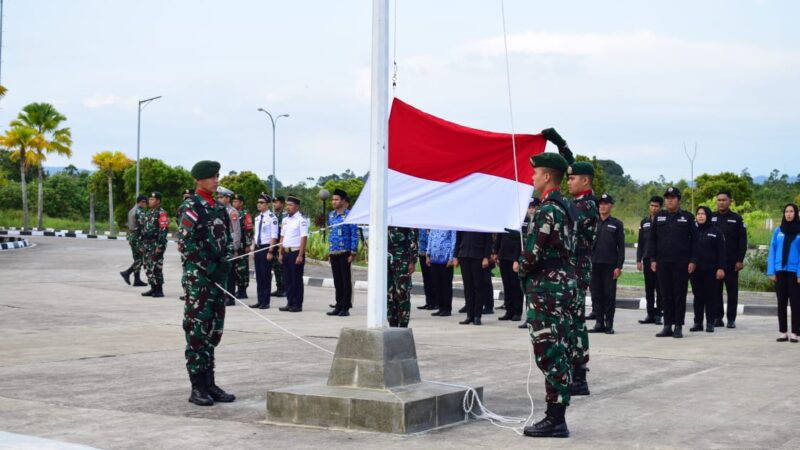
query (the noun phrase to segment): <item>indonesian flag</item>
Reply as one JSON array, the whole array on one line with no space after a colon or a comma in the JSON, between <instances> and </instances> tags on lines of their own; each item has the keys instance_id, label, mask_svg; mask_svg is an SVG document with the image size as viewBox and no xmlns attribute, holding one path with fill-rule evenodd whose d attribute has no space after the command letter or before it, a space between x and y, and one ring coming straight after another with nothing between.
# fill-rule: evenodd
<instances>
[{"instance_id":1,"label":"indonesian flag","mask_svg":"<svg viewBox=\"0 0 800 450\"><path fill-rule=\"evenodd\" d=\"M388 141L388 225L414 228L490 232L502 232L505 228L518 229L524 219L533 190L531 183L533 170L529 162L531 156L545 151L546 139L541 135L515 135L517 171L515 178L514 157L511 134L495 133L466 127L435 117L394 98L389 120ZM359 224L369 223L370 183L369 179L345 222Z\"/></svg>"}]
</instances>

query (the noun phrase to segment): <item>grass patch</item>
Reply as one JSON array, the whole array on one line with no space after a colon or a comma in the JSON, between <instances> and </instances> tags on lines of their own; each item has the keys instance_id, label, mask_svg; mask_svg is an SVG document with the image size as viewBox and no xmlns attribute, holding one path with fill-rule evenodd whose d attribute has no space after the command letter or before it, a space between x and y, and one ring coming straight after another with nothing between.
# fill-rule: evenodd
<instances>
[{"instance_id":1,"label":"grass patch","mask_svg":"<svg viewBox=\"0 0 800 450\"><path fill-rule=\"evenodd\" d=\"M81 230L85 232L89 232L89 224L88 220L78 220L66 218L57 218L51 217L45 214L43 217L43 228L52 228L58 230ZM23 222L21 210L0 210L0 227L21 227ZM108 230L108 222L100 221L96 221L96 226L99 234ZM32 227L36 227L36 212L32 210L29 216L29 222Z\"/></svg>"},{"instance_id":2,"label":"grass patch","mask_svg":"<svg viewBox=\"0 0 800 450\"><path fill-rule=\"evenodd\" d=\"M644 287L644 279L643 272L636 271L634 272L623 271L621 275L618 279L618 285L621 286Z\"/></svg>"}]
</instances>

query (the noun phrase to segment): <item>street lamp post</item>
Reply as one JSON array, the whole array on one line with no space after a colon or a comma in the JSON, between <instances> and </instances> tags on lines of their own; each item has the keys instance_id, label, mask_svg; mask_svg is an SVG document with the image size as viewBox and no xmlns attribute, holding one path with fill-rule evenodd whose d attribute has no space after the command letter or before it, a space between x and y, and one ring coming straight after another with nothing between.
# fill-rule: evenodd
<instances>
[{"instance_id":1,"label":"street lamp post","mask_svg":"<svg viewBox=\"0 0 800 450\"><path fill-rule=\"evenodd\" d=\"M136 197L140 196L139 195L140 189L140 141L141 119L141 113L145 106L152 101L159 99L162 96L158 96L150 98L143 100L139 100L138 105L137 133L137 147L136 170Z\"/></svg>"},{"instance_id":2,"label":"street lamp post","mask_svg":"<svg viewBox=\"0 0 800 450\"><path fill-rule=\"evenodd\" d=\"M275 163L276 158L275 143L276 128L277 122L281 117L290 117L290 114L281 114L274 118L273 118L272 114L263 108L258 108L258 110L267 114L270 119L272 126L272 132L273 161L272 168L272 190L271 195L274 200L275 196L275 188L276 184Z\"/></svg>"}]
</instances>

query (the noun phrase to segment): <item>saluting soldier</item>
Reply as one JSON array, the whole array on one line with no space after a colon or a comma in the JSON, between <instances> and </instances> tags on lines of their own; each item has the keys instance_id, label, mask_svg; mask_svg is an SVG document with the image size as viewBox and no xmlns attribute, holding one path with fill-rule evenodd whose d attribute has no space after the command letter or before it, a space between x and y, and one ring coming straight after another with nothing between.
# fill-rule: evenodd
<instances>
[{"instance_id":1,"label":"saluting soldier","mask_svg":"<svg viewBox=\"0 0 800 450\"><path fill-rule=\"evenodd\" d=\"M283 297L286 295L285 290L283 272L283 267L278 258L280 248L278 246L273 249L273 257L271 270L273 271L273 275L275 282L276 290L271 293L271 296L276 297ZM285 197L278 195L273 200L273 213L277 219L279 228L278 232L280 236L283 219L287 217L287 214L285 210Z\"/></svg>"},{"instance_id":2,"label":"saluting soldier","mask_svg":"<svg viewBox=\"0 0 800 450\"><path fill-rule=\"evenodd\" d=\"M637 270L642 271L644 275L647 314L644 319L637 321L641 324L652 324L663 325L663 301L658 286L658 281L655 272L652 271L649 258L645 256L650 234L655 220L655 216L662 210L664 201L662 197L657 195L652 197L649 202L649 215L641 220L639 229L637 249Z\"/></svg>"},{"instance_id":3,"label":"saluting soldier","mask_svg":"<svg viewBox=\"0 0 800 450\"><path fill-rule=\"evenodd\" d=\"M141 280L140 275L140 271L143 265L144 251L141 241L142 228L144 224L146 215L147 197L143 195L139 195L135 206L128 211L128 232L127 239L132 251L133 263L128 269L120 273L124 281L130 285L130 275L134 274L134 281L133 286L139 287L149 285Z\"/></svg>"},{"instance_id":4,"label":"saluting soldier","mask_svg":"<svg viewBox=\"0 0 800 450\"><path fill-rule=\"evenodd\" d=\"M304 290L303 277L305 262L305 253L309 229L309 221L299 210L301 202L298 196L288 195L286 205L288 214L283 220L281 228L281 241L279 259L283 266L283 272L286 288L287 305L278 309L281 311L301 312L304 299Z\"/></svg>"},{"instance_id":5,"label":"saluting soldier","mask_svg":"<svg viewBox=\"0 0 800 450\"><path fill-rule=\"evenodd\" d=\"M193 166L191 173L196 182L196 195L189 197L182 205L183 212L178 239L178 249L184 257L183 270L187 285L183 321L186 343L185 357L192 388L189 401L199 406L209 406L217 402L233 402L236 396L227 393L215 384L215 348L220 343L224 328L225 310L224 294L220 288L227 280L232 264L227 260L233 256L233 247L228 215L225 207L214 200L213 194L218 188L220 163L213 161L201 161Z\"/></svg>"},{"instance_id":6,"label":"saluting soldier","mask_svg":"<svg viewBox=\"0 0 800 450\"><path fill-rule=\"evenodd\" d=\"M542 153L530 158L534 169L533 181L536 189L541 192L541 206L535 210L533 221L533 232L526 237L525 249L520 258L520 276L528 305L527 320L537 366L544 373L547 405L545 418L535 424L524 429L524 435L534 437L569 437L569 432L565 418L565 412L570 402L570 387L574 370L569 350L569 333L573 326L570 305L575 302L577 278L574 265L571 261L576 246L575 227L577 216L573 204L562 196L559 187L567 168L567 162L560 154Z\"/></svg>"},{"instance_id":7,"label":"saluting soldier","mask_svg":"<svg viewBox=\"0 0 800 450\"><path fill-rule=\"evenodd\" d=\"M242 238L242 230L238 210L231 205L231 199L233 192L225 187L219 186L217 190L218 201L225 207L229 217L229 223L235 257L241 254ZM233 262L226 284L226 290L235 295L236 285L236 261ZM226 306L234 306L237 302L232 298L226 297Z\"/></svg>"},{"instance_id":8,"label":"saluting soldier","mask_svg":"<svg viewBox=\"0 0 800 450\"><path fill-rule=\"evenodd\" d=\"M232 200L232 205L238 212L239 224L242 236L239 250L241 255L250 253L253 242L253 220L251 214L244 209L245 199L243 195L239 194L234 194ZM249 256L235 260L234 264L235 268L237 290L236 297L240 299L248 299L246 291L249 286L250 273L249 272Z\"/></svg>"},{"instance_id":9,"label":"saluting soldier","mask_svg":"<svg viewBox=\"0 0 800 450\"><path fill-rule=\"evenodd\" d=\"M160 192L155 191L150 194L148 201L150 210L146 217L142 233L142 240L145 251L145 258L144 260L148 279L151 289L141 294L142 296L163 297L163 261L167 243L167 238L169 223L169 217L166 211L160 206L162 197Z\"/></svg>"},{"instance_id":10,"label":"saluting soldier","mask_svg":"<svg viewBox=\"0 0 800 450\"><path fill-rule=\"evenodd\" d=\"M387 273L388 277L387 304L387 317L390 327L398 327L407 328L410 320L410 295L412 287L412 275L415 269L418 252L418 230L410 228L389 226L388 231L388 258Z\"/></svg>"},{"instance_id":11,"label":"saluting soldier","mask_svg":"<svg viewBox=\"0 0 800 450\"><path fill-rule=\"evenodd\" d=\"M624 224L619 220L611 215L614 203L613 197L605 192L599 199L599 219L592 261L591 292L593 303L596 299L599 307L597 321L593 329L588 331L593 333L604 332L608 334L614 334L614 319L616 304L616 297L617 279L621 276L625 254L625 243Z\"/></svg>"},{"instance_id":12,"label":"saluting soldier","mask_svg":"<svg viewBox=\"0 0 800 450\"><path fill-rule=\"evenodd\" d=\"M651 268L657 274L660 290L664 300L664 326L661 332L657 333L656 337L683 337L682 328L684 324L689 276L696 269L696 251L698 240L698 231L693 214L680 209L681 193L676 187L669 187L664 194L666 209L656 215L647 249L647 255L651 260Z\"/></svg>"},{"instance_id":13,"label":"saluting soldier","mask_svg":"<svg viewBox=\"0 0 800 450\"><path fill-rule=\"evenodd\" d=\"M741 216L730 210L732 198L730 191L722 189L716 196L717 212L711 217L711 222L717 226L724 234L726 245L726 264L724 268L725 278L718 282L715 303L718 314L715 321L715 326L725 326L723 319L723 289L727 290L727 328L735 328L738 304L738 285L739 273L743 268L743 263L747 250L747 233L746 226Z\"/></svg>"}]
</instances>

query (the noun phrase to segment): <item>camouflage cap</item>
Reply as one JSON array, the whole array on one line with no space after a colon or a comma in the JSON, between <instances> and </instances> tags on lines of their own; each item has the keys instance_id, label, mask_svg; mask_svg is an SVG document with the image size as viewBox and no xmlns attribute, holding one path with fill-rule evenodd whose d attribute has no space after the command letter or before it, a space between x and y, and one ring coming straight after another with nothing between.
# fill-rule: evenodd
<instances>
[{"instance_id":1,"label":"camouflage cap","mask_svg":"<svg viewBox=\"0 0 800 450\"><path fill-rule=\"evenodd\" d=\"M567 172L568 175L585 175L594 176L595 174L593 164L583 161L573 163L568 169Z\"/></svg>"},{"instance_id":2,"label":"camouflage cap","mask_svg":"<svg viewBox=\"0 0 800 450\"><path fill-rule=\"evenodd\" d=\"M563 173L567 171L567 161L560 154L544 152L533 156L530 160L532 166L534 167L549 168L557 170Z\"/></svg>"},{"instance_id":3,"label":"camouflage cap","mask_svg":"<svg viewBox=\"0 0 800 450\"><path fill-rule=\"evenodd\" d=\"M197 162L191 169L191 174L194 179L199 180L205 179L213 177L218 174L221 166L219 162L207 160Z\"/></svg>"}]
</instances>

